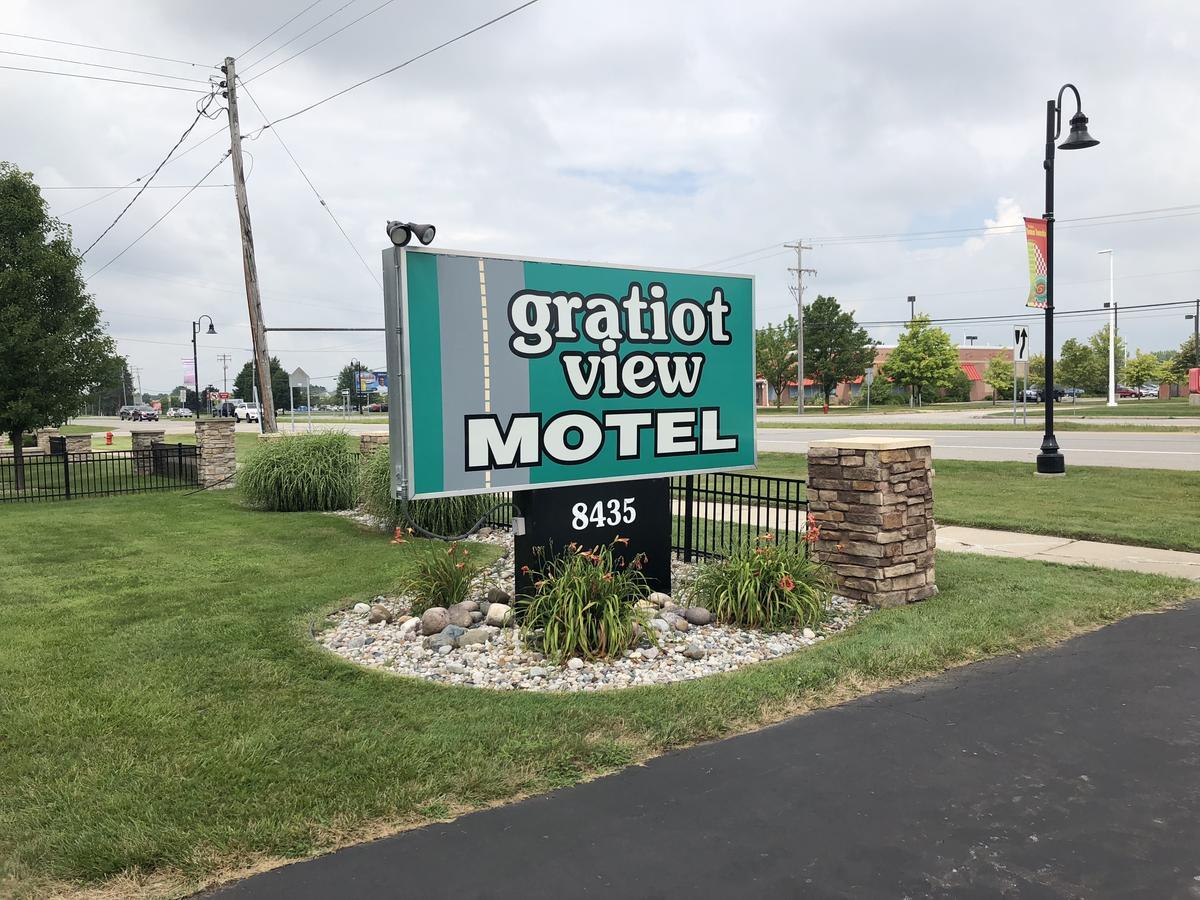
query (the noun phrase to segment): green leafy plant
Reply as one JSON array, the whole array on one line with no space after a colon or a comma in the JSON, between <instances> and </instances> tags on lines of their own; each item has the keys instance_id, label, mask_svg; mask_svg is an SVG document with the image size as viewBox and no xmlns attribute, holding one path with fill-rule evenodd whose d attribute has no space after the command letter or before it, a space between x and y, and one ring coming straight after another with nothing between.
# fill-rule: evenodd
<instances>
[{"instance_id":1,"label":"green leafy plant","mask_svg":"<svg viewBox=\"0 0 1200 900\"><path fill-rule=\"evenodd\" d=\"M471 557L469 548L453 543L428 542L423 545L409 562L398 589L410 599L412 615L419 616L433 606L450 606L467 599L472 584L480 572L480 564ZM403 530L398 528L393 543L407 543Z\"/></svg>"},{"instance_id":2,"label":"green leafy plant","mask_svg":"<svg viewBox=\"0 0 1200 900\"><path fill-rule=\"evenodd\" d=\"M830 583L826 569L807 555L804 546L779 546L769 533L730 549L725 557L706 562L699 567L689 592L709 610L717 621L740 626L774 629L811 627L819 623L827 610L831 594ZM810 524L809 536L815 540L815 527Z\"/></svg>"},{"instance_id":3,"label":"green leafy plant","mask_svg":"<svg viewBox=\"0 0 1200 900\"><path fill-rule=\"evenodd\" d=\"M649 594L640 554L627 563L616 548L629 540L618 536L611 545L585 548L573 543L562 553L546 561L542 572L532 572L534 589L533 595L519 597L516 602L516 614L525 640L540 647L548 658L557 661L576 656L592 659L616 656L635 645L644 636L653 639L643 612L636 605Z\"/></svg>"},{"instance_id":4,"label":"green leafy plant","mask_svg":"<svg viewBox=\"0 0 1200 900\"><path fill-rule=\"evenodd\" d=\"M261 442L249 455L237 478L242 495L250 505L260 509L276 511L319 511L349 509L355 505L360 463L348 436L337 431L285 436Z\"/></svg>"},{"instance_id":5,"label":"green leafy plant","mask_svg":"<svg viewBox=\"0 0 1200 900\"><path fill-rule=\"evenodd\" d=\"M403 505L392 496L390 454L387 446L377 448L362 466L359 491L362 507L368 513L385 522L389 527L414 524L434 534L449 535L463 534L477 522L493 504L491 498L485 495L469 495L409 501L408 506L408 519L405 518Z\"/></svg>"}]
</instances>

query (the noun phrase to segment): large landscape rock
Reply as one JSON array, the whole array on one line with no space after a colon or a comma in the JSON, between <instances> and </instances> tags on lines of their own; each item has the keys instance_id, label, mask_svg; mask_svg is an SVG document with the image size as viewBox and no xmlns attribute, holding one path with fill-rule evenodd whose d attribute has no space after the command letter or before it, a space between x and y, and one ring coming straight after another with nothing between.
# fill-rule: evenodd
<instances>
[{"instance_id":1,"label":"large landscape rock","mask_svg":"<svg viewBox=\"0 0 1200 900\"><path fill-rule=\"evenodd\" d=\"M491 602L486 613L486 624L499 627L507 625L511 620L512 612L511 608L508 604L499 602Z\"/></svg>"},{"instance_id":2,"label":"large landscape rock","mask_svg":"<svg viewBox=\"0 0 1200 900\"><path fill-rule=\"evenodd\" d=\"M466 628L473 624L472 614L472 610L461 603L448 608L447 613L448 623L460 627Z\"/></svg>"},{"instance_id":3,"label":"large landscape rock","mask_svg":"<svg viewBox=\"0 0 1200 900\"><path fill-rule=\"evenodd\" d=\"M710 623L712 618L710 611L702 607L687 607L681 614L691 625L700 626L706 625Z\"/></svg>"},{"instance_id":4,"label":"large landscape rock","mask_svg":"<svg viewBox=\"0 0 1200 900\"><path fill-rule=\"evenodd\" d=\"M392 612L386 607L380 604L375 604L369 608L368 621L369 624L377 624L383 622L391 624L394 617Z\"/></svg>"},{"instance_id":5,"label":"large landscape rock","mask_svg":"<svg viewBox=\"0 0 1200 900\"><path fill-rule=\"evenodd\" d=\"M421 632L425 635L431 635L439 633L450 623L447 610L442 607L431 607L422 614L421 619Z\"/></svg>"}]
</instances>

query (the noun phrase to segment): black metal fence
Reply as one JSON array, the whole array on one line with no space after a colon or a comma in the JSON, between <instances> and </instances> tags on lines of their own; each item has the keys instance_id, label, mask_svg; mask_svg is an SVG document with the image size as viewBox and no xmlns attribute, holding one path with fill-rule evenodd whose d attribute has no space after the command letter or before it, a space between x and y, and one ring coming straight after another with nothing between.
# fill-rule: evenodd
<instances>
[{"instance_id":1,"label":"black metal fence","mask_svg":"<svg viewBox=\"0 0 1200 900\"><path fill-rule=\"evenodd\" d=\"M67 453L63 438L51 438L51 454L26 454L19 467L13 454L0 456L0 502L31 502L145 492L198 485L198 449L195 445L177 444L155 444L151 449L139 450Z\"/></svg>"},{"instance_id":2,"label":"black metal fence","mask_svg":"<svg viewBox=\"0 0 1200 900\"><path fill-rule=\"evenodd\" d=\"M670 480L670 500L672 507L672 552L686 562L722 555L730 548L769 532L778 545L806 548L807 518L806 481L801 479L733 473L678 476ZM508 492L489 496L495 505L485 525L495 528L511 528L512 506L499 506L514 499Z\"/></svg>"}]
</instances>

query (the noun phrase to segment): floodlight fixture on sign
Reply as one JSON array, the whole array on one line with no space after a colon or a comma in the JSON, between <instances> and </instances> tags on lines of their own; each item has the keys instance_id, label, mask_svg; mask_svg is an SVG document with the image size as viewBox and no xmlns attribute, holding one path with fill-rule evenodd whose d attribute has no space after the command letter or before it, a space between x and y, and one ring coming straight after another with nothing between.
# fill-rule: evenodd
<instances>
[{"instance_id":1,"label":"floodlight fixture on sign","mask_svg":"<svg viewBox=\"0 0 1200 900\"><path fill-rule=\"evenodd\" d=\"M407 246L414 236L423 245L428 245L433 241L436 234L436 229L432 224L427 224L389 220L386 229L389 238L395 246Z\"/></svg>"}]
</instances>

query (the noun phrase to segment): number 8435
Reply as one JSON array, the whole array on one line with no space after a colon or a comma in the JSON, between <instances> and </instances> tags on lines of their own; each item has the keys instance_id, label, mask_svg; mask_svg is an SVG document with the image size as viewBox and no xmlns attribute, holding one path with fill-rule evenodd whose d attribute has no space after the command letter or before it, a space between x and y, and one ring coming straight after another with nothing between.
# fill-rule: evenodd
<instances>
[{"instance_id":1,"label":"number 8435","mask_svg":"<svg viewBox=\"0 0 1200 900\"><path fill-rule=\"evenodd\" d=\"M576 530L583 530L589 527L613 526L633 523L637 517L633 498L615 499L604 501L597 501L589 508L585 502L578 502L572 506L572 527Z\"/></svg>"}]
</instances>

